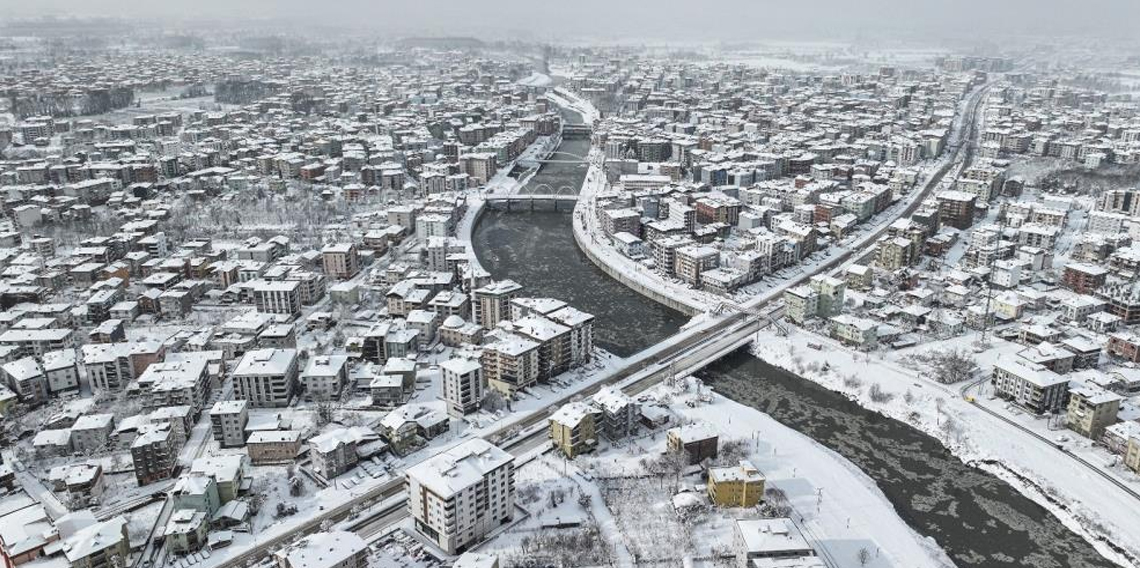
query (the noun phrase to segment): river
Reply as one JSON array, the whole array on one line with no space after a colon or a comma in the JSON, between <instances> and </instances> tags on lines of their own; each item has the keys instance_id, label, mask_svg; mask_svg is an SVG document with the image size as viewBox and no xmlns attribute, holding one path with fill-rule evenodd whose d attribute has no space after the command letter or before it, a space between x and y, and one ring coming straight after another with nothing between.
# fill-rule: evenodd
<instances>
[{"instance_id":1,"label":"river","mask_svg":"<svg viewBox=\"0 0 1140 568\"><path fill-rule=\"evenodd\" d=\"M700 375L718 392L735 401L759 409L786 426L804 434L842 455L874 480L904 520L919 533L934 538L959 567L1109 568L1116 565L1101 556L1088 542L1062 525L1053 515L998 478L959 461L935 439L903 423L866 410L837 393L772 366L746 353L737 353L711 366ZM482 264L496 279L510 278L524 285L527 295L557 298L596 316L595 333L597 345L624 357L651 345L676 332L687 318L634 292L597 269L575 246L569 212L486 212L474 230L473 245ZM580 187L586 168L572 164L548 164L530 182L530 188L541 184ZM559 151L583 156L588 149L588 140L566 140Z\"/></svg>"}]
</instances>

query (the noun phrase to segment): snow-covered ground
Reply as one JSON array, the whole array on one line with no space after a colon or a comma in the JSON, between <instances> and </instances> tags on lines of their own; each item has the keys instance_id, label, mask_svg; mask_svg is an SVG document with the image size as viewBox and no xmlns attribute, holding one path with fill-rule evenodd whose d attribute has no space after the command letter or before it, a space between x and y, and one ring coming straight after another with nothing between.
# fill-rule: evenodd
<instances>
[{"instance_id":1,"label":"snow-covered ground","mask_svg":"<svg viewBox=\"0 0 1140 568\"><path fill-rule=\"evenodd\" d=\"M1052 512L1071 529L1091 541L1102 554L1123 565L1136 566L1135 561L1113 550L1109 543L1127 550L1132 559L1140 557L1140 518L1135 513L1135 499L1118 486L1085 467L1049 443L982 410L961 395L962 385L943 385L902 364L905 356L929 349L971 349L972 334L951 340L888 353L868 354L852 351L832 340L794 327L786 337L768 331L759 334L752 351L757 357L844 394L869 409L910 424L940 440L956 457L994 473ZM1023 346L998 340L993 347L977 355L978 365L987 370L999 356L1019 351ZM1049 431L1045 422L1021 415L1016 422L1052 439L1059 434ZM1077 444L1069 449L1092 460L1100 452ZM1004 403L977 396L977 402L1007 413ZM1138 490L1140 486L1134 476L1124 475L1117 469L1111 473ZM872 398L871 389L875 384L887 397Z\"/></svg>"},{"instance_id":2,"label":"snow-covered ground","mask_svg":"<svg viewBox=\"0 0 1140 568\"><path fill-rule=\"evenodd\" d=\"M551 76L538 72L532 72L530 75L516 82L518 85L526 87L542 87L549 86L552 82Z\"/></svg>"},{"instance_id":3,"label":"snow-covered ground","mask_svg":"<svg viewBox=\"0 0 1140 568\"><path fill-rule=\"evenodd\" d=\"M233 545L216 551L195 566L210 568L269 539L292 531L321 512L337 508L381 485L392 481L391 474L375 477L365 474L358 468L345 473L326 488L318 489L310 482L305 482L305 492L299 496L289 495L284 467L254 467L255 487L265 500L255 521L253 533L235 533ZM512 405L511 413L478 413L468 422L454 422L452 430L432 440L425 446L402 458L389 460L389 472L417 463L472 437L484 436L522 421L533 412L548 406L554 399L586 388L609 376L613 369L623 361L618 357L602 352L589 367L564 373L549 384L532 389ZM312 427L313 411L302 409L272 409L265 412L280 413L282 419L293 422L293 428ZM297 513L281 517L276 516L278 504L289 504L297 507ZM423 402L442 412L444 408L443 400L428 400L424 396ZM233 453L241 450L215 448L215 454ZM545 427L545 421L538 426Z\"/></svg>"},{"instance_id":4,"label":"snow-covered ground","mask_svg":"<svg viewBox=\"0 0 1140 568\"><path fill-rule=\"evenodd\" d=\"M609 549L612 565L623 566L681 559L699 566L723 565L723 556L732 553L732 521L741 518L755 518L760 514L756 509L710 508L695 516L679 517L670 502L676 490L691 490L703 500L702 480L698 474L682 478L680 484L648 473L643 462L665 451L665 435L661 432L643 432L636 438L569 462L549 453L522 467L516 474L518 504L529 511L531 517L482 548L500 553L510 564L526 549L541 555L541 544L558 538L559 533L598 532ZM792 517L818 551L835 566L857 566L856 556L863 547L872 553L871 567L953 566L951 562L933 542L915 533L897 514L873 481L840 456L760 412L710 392L692 378L678 386L660 385L649 392L650 399L666 404L676 423L704 423L721 433L721 444L739 439L743 455L765 474L767 487L784 491L793 509ZM554 524L581 523L580 527L555 529Z\"/></svg>"}]
</instances>

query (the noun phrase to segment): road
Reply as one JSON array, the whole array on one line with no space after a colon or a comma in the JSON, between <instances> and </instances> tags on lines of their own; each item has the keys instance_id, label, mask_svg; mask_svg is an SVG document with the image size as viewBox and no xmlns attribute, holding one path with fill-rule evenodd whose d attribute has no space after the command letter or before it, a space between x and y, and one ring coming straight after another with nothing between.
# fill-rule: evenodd
<instances>
[{"instance_id":1,"label":"road","mask_svg":"<svg viewBox=\"0 0 1140 568\"><path fill-rule=\"evenodd\" d=\"M882 223L869 235L859 240L858 244L852 245L844 258L832 267L837 269L847 260L857 263L862 263L875 254L875 249L871 245L888 232L891 222L897 219L910 216L922 206L923 202L937 190L945 176L954 168L961 170L969 167L973 160L978 119L984 108L981 103L990 88L989 83L976 88L967 98L967 110L962 114L963 121L954 137L958 138L958 144L952 146L951 154L943 165L926 180L918 193L900 213L891 217L888 221ZM864 251L852 260L850 256L853 251Z\"/></svg>"}]
</instances>

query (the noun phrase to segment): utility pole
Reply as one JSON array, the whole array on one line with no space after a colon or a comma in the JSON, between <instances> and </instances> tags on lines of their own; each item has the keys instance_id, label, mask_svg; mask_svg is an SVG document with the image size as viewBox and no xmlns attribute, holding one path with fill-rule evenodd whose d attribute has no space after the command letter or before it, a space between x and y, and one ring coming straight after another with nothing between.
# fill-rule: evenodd
<instances>
[{"instance_id":1,"label":"utility pole","mask_svg":"<svg viewBox=\"0 0 1140 568\"><path fill-rule=\"evenodd\" d=\"M999 210L999 225L997 241L995 244L995 249L989 264L990 271L987 281L987 293L982 331L980 339L980 342L983 346L988 340L989 329L991 325L992 315L993 285L993 279L999 254L1001 251L1001 244L1006 226L1006 218L1005 213Z\"/></svg>"}]
</instances>

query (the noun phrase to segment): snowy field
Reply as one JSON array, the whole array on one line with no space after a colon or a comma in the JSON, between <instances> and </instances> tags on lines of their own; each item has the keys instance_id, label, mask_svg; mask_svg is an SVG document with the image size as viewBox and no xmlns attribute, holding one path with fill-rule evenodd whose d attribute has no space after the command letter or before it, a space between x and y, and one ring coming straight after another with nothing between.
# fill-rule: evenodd
<instances>
[{"instance_id":1,"label":"snowy field","mask_svg":"<svg viewBox=\"0 0 1140 568\"><path fill-rule=\"evenodd\" d=\"M619 566L654 565L732 566L732 526L735 519L756 518L778 509L713 508L704 495L704 481L699 473L672 474L656 464L665 449L665 436L661 431L649 432L570 462L550 453L520 468L516 475L519 504L531 514L529 518L482 548L502 554L505 566L516 566L529 555L557 554L551 542L578 542L587 566L604 559ZM874 482L837 454L758 411L712 393L693 378L676 385L661 385L650 391L647 404L663 404L673 416L673 423L704 423L721 433L722 460L726 465L747 458L767 477L768 501L784 507L816 549L835 566L858 566L857 556L863 548L871 554L867 567L941 567L953 565L933 542L919 535L903 522ZM675 495L687 493L705 504L679 514L672 504ZM576 539L597 533L610 551L603 554L597 538L586 544Z\"/></svg>"}]
</instances>

